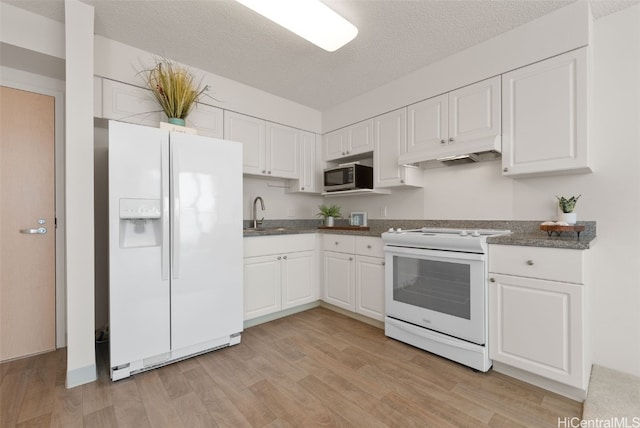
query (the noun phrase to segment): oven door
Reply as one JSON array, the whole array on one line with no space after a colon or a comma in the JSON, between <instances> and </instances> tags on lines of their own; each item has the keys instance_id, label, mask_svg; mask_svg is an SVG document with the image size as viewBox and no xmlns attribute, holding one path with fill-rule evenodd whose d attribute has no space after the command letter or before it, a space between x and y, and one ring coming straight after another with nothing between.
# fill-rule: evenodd
<instances>
[{"instance_id":1,"label":"oven door","mask_svg":"<svg viewBox=\"0 0 640 428\"><path fill-rule=\"evenodd\" d=\"M399 247L386 245L385 250L385 307L387 316L416 325L482 345L486 340L485 301L485 254L480 254Z\"/></svg>"}]
</instances>

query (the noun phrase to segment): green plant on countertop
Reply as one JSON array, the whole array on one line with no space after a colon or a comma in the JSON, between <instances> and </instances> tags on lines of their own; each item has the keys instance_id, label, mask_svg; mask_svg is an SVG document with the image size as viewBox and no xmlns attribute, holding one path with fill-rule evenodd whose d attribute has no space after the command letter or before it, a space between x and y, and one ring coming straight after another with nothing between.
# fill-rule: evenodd
<instances>
[{"instance_id":1,"label":"green plant on countertop","mask_svg":"<svg viewBox=\"0 0 640 428\"><path fill-rule=\"evenodd\" d=\"M564 197L560 197L556 196L558 200L559 207L563 213L572 213L575 208L575 206L577 202L581 195L576 196L572 196L572 197L568 199Z\"/></svg>"},{"instance_id":2,"label":"green plant on countertop","mask_svg":"<svg viewBox=\"0 0 640 428\"><path fill-rule=\"evenodd\" d=\"M342 218L341 212L340 211L340 207L334 204L330 205L326 205L324 204L319 206L319 210L320 210L317 214L318 217L328 218L326 217Z\"/></svg>"}]
</instances>

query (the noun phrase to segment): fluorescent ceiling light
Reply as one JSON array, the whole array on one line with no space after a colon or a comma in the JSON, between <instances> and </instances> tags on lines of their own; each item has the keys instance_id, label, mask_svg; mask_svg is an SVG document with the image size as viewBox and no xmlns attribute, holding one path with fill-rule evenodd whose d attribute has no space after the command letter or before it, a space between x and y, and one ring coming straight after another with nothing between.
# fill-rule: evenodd
<instances>
[{"instance_id":1,"label":"fluorescent ceiling light","mask_svg":"<svg viewBox=\"0 0 640 428\"><path fill-rule=\"evenodd\" d=\"M240 3L329 52L333 52L355 38L359 29L318 0L235 0Z\"/></svg>"}]
</instances>

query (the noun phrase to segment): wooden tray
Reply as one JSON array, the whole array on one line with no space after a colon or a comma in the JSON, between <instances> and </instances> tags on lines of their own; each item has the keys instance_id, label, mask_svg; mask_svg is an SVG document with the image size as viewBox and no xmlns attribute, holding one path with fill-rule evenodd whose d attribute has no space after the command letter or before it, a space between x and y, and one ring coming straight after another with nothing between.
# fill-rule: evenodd
<instances>
[{"instance_id":1,"label":"wooden tray","mask_svg":"<svg viewBox=\"0 0 640 428\"><path fill-rule=\"evenodd\" d=\"M540 225L540 230L548 232L548 236L551 236L554 232L558 237L563 232L576 232L579 239L580 233L585 230L585 225L562 226L564 225Z\"/></svg>"},{"instance_id":2,"label":"wooden tray","mask_svg":"<svg viewBox=\"0 0 640 428\"><path fill-rule=\"evenodd\" d=\"M364 231L369 231L371 227L365 226L335 226L331 227L325 226L320 226L317 228L325 230L333 230Z\"/></svg>"}]
</instances>

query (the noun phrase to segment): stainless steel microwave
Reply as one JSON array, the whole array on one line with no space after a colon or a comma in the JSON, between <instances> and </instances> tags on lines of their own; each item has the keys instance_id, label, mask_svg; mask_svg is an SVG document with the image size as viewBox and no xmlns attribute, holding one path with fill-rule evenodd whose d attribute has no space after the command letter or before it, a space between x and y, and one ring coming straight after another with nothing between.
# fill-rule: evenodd
<instances>
[{"instance_id":1,"label":"stainless steel microwave","mask_svg":"<svg viewBox=\"0 0 640 428\"><path fill-rule=\"evenodd\" d=\"M329 168L324 170L324 192L351 190L360 189L373 189L373 167L357 164L350 164Z\"/></svg>"}]
</instances>

